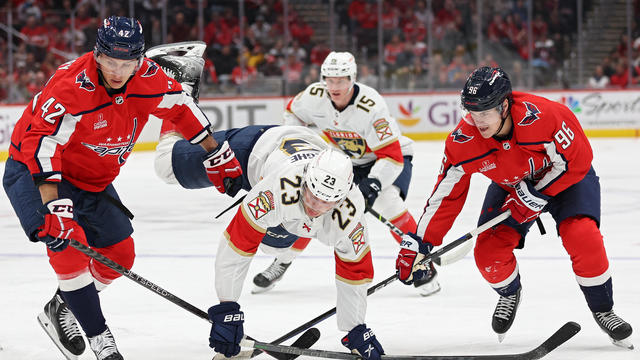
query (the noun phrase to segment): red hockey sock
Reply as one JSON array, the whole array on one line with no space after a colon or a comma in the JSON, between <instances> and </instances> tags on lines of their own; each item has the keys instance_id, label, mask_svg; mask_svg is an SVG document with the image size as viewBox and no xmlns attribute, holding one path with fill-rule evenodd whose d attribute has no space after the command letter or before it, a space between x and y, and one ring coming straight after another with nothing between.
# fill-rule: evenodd
<instances>
[{"instance_id":1,"label":"red hockey sock","mask_svg":"<svg viewBox=\"0 0 640 360\"><path fill-rule=\"evenodd\" d=\"M417 223L409 212L406 211L398 217L390 221L393 224L405 234L410 232L415 233L417 227ZM402 238L392 231L390 231L395 240L399 243L401 242Z\"/></svg>"}]
</instances>

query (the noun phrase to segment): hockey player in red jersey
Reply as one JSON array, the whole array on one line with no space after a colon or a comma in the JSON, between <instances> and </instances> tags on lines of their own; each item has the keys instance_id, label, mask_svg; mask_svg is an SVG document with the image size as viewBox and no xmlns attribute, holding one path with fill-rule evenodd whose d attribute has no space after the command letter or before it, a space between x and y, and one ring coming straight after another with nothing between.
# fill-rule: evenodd
<instances>
[{"instance_id":1,"label":"hockey player in red jersey","mask_svg":"<svg viewBox=\"0 0 640 360\"><path fill-rule=\"evenodd\" d=\"M210 134L210 122L178 82L164 73L157 63L144 57L144 39L140 23L136 19L110 16L98 28L95 50L60 66L41 92L34 97L16 125L11 138L10 157L6 164L3 185L29 241L46 243L50 263L57 275L59 288L38 319L45 330L68 359L72 359L83 353L86 347L78 323L88 338L90 346L98 359L122 359L101 311L98 293L121 275L68 246L70 238L88 245L100 253L128 268L132 267L135 255L131 221L132 215L122 203L112 183L127 159L150 114L174 123L191 143L200 145L207 151L202 159L208 178L220 192L235 193L240 188L241 168L227 142L218 144Z\"/></svg>"},{"instance_id":2,"label":"hockey player in red jersey","mask_svg":"<svg viewBox=\"0 0 640 360\"><path fill-rule=\"evenodd\" d=\"M444 158L436 184L418 223L417 232L404 237L396 264L399 279L408 284L424 268L416 264L435 246L439 245L465 203L472 173L480 173L492 180L486 194L479 220L480 225L507 210L511 210L511 217L501 224L478 235L474 253L476 264L482 275L500 296L492 318L492 327L501 340L514 321L521 295L520 275L513 249L521 247L528 230L542 211L548 211L555 220L558 233L566 250L570 256L576 278L597 323L617 345L630 346L625 340L632 334L632 327L613 312L613 296L611 275L600 229L600 193L599 180L591 164L593 156L589 142L574 114L563 105L535 95L512 91L509 78L501 68L482 67L475 70L468 78L461 94L462 107L468 112L446 140Z\"/></svg>"}]
</instances>

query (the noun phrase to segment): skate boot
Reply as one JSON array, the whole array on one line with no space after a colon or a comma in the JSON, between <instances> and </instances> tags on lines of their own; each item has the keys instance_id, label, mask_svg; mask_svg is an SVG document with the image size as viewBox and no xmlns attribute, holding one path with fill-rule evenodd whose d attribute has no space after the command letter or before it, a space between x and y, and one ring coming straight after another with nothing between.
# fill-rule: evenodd
<instances>
[{"instance_id":1,"label":"skate boot","mask_svg":"<svg viewBox=\"0 0 640 360\"><path fill-rule=\"evenodd\" d=\"M441 289L439 282L437 280L437 271L433 263L434 262L429 262L429 270L427 274L423 277L419 279L414 279L413 285L418 291L420 295L426 297L434 294L440 291Z\"/></svg>"},{"instance_id":2,"label":"skate boot","mask_svg":"<svg viewBox=\"0 0 640 360\"><path fill-rule=\"evenodd\" d=\"M629 338L632 333L632 326L619 317L612 310L605 312L594 312L593 317L599 326L610 338L614 345L626 348L631 350L634 349L633 345L630 343Z\"/></svg>"},{"instance_id":3,"label":"skate boot","mask_svg":"<svg viewBox=\"0 0 640 360\"><path fill-rule=\"evenodd\" d=\"M62 298L58 291L54 296L44 307L44 312L40 313L37 318L41 326L67 359L77 359L84 351L86 346L76 319Z\"/></svg>"},{"instance_id":4,"label":"skate boot","mask_svg":"<svg viewBox=\"0 0 640 360\"><path fill-rule=\"evenodd\" d=\"M507 332L513 323L521 298L521 288L518 288L515 294L508 296L501 296L496 307L492 317L492 328L498 335L499 342L502 342Z\"/></svg>"},{"instance_id":5,"label":"skate boot","mask_svg":"<svg viewBox=\"0 0 640 360\"><path fill-rule=\"evenodd\" d=\"M279 263L277 257L273 262L267 269L260 273L255 276L253 280L255 286L251 293L255 294L265 292L273 288L276 282L280 280L284 274L291 263Z\"/></svg>"},{"instance_id":6,"label":"skate boot","mask_svg":"<svg viewBox=\"0 0 640 360\"><path fill-rule=\"evenodd\" d=\"M116 347L115 340L108 326L105 331L98 335L88 338L89 342L91 348L95 354L98 360L123 360L123 358Z\"/></svg>"}]
</instances>

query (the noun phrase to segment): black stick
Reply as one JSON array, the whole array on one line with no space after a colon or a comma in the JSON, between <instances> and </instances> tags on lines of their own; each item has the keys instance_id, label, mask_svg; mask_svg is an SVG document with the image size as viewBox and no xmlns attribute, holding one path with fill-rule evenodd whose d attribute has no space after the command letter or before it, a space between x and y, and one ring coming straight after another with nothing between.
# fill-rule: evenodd
<instances>
[{"instance_id":1,"label":"black stick","mask_svg":"<svg viewBox=\"0 0 640 360\"><path fill-rule=\"evenodd\" d=\"M446 245L434 252L426 255L424 259L421 260L420 264L429 261L433 261L439 264L440 257L444 254L480 233L491 227L496 225L510 216L510 211L507 211L488 221L477 228L471 231L454 241ZM336 313L336 306L326 312L290 331L271 343L278 344L291 338L322 321L332 316ZM367 291L367 296L372 294L385 287L397 279L397 275L394 274L371 287ZM373 216L378 216L382 219L386 220L376 212Z\"/></svg>"},{"instance_id":2,"label":"black stick","mask_svg":"<svg viewBox=\"0 0 640 360\"><path fill-rule=\"evenodd\" d=\"M99 253L93 249L71 238L69 245L88 256L98 261L153 292L171 302L199 317L211 323L207 313L202 310L183 300L175 295L152 282Z\"/></svg>"},{"instance_id":3,"label":"black stick","mask_svg":"<svg viewBox=\"0 0 640 360\"><path fill-rule=\"evenodd\" d=\"M242 196L230 206L224 210L216 216L215 215L215 219L217 219L224 214L242 202L246 196L246 194Z\"/></svg>"}]
</instances>

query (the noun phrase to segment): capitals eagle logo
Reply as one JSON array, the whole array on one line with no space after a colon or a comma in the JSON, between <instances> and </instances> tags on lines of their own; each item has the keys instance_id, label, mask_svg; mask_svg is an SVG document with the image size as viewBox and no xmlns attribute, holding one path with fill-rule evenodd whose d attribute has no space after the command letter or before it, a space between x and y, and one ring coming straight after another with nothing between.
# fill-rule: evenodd
<instances>
[{"instance_id":1,"label":"capitals eagle logo","mask_svg":"<svg viewBox=\"0 0 640 360\"><path fill-rule=\"evenodd\" d=\"M80 88L90 92L94 91L96 87L91 81L86 74L86 69L83 69L81 73L79 73L76 77L75 84L80 84Z\"/></svg>"},{"instance_id":2,"label":"capitals eagle logo","mask_svg":"<svg viewBox=\"0 0 640 360\"><path fill-rule=\"evenodd\" d=\"M523 103L525 106L527 110L524 117L523 118L518 124L523 126L530 125L538 119L541 118L537 115L541 113L541 112L537 107L537 106L531 103L525 101Z\"/></svg>"}]
</instances>

